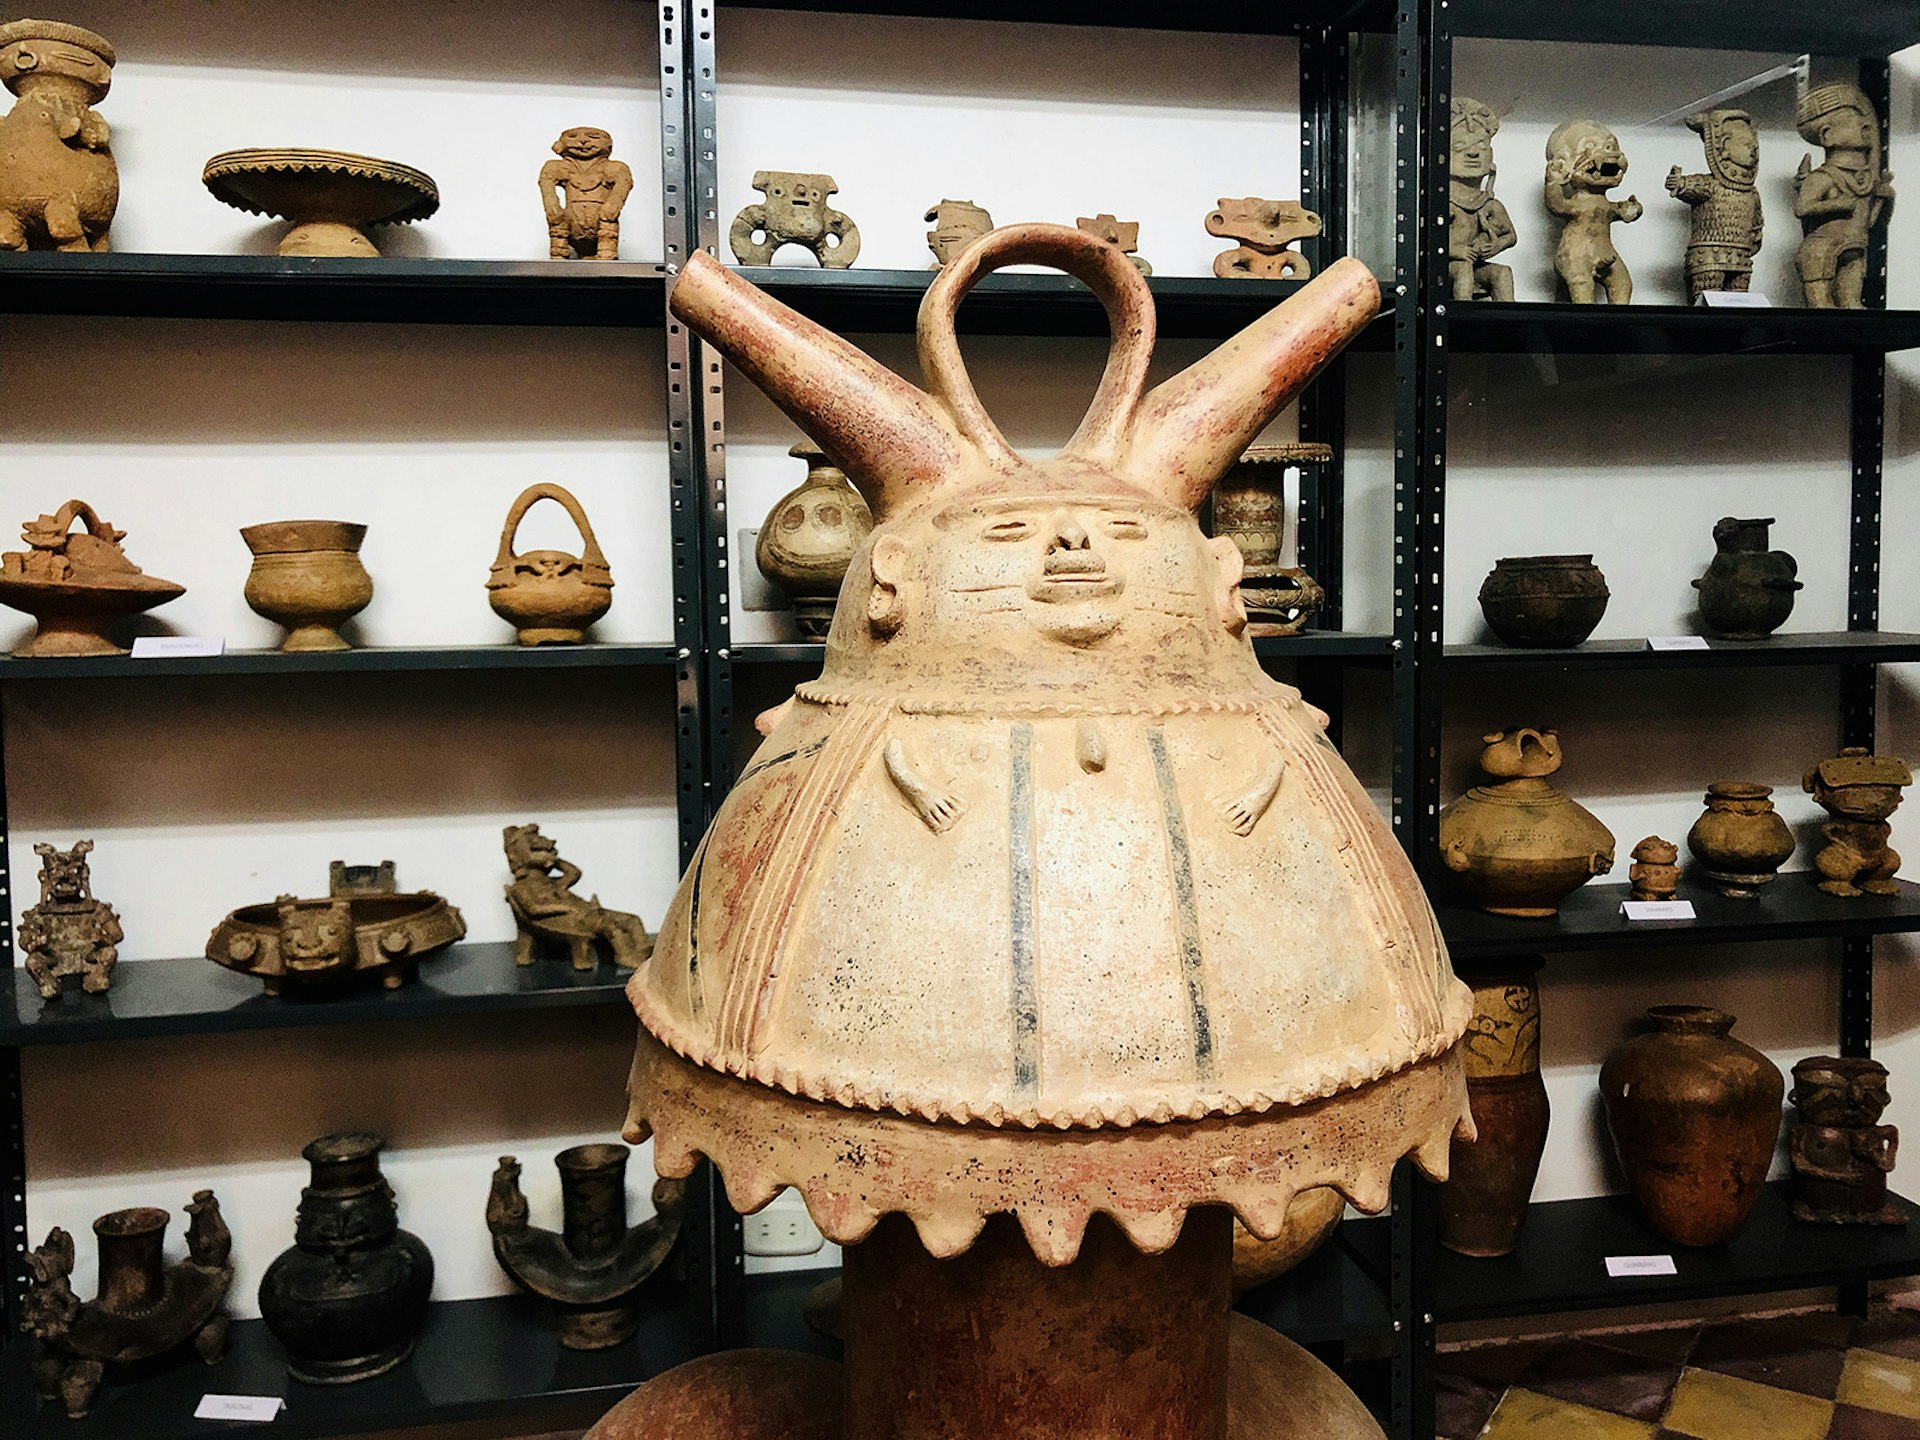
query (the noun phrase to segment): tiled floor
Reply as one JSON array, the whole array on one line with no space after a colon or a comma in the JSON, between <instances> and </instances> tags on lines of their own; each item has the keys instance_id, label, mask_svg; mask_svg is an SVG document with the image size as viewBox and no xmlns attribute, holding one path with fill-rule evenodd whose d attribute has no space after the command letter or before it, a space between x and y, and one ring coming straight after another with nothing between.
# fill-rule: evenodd
<instances>
[{"instance_id":1,"label":"tiled floor","mask_svg":"<svg viewBox=\"0 0 1920 1440\"><path fill-rule=\"evenodd\" d=\"M1920 1440L1920 1313L1878 1311L1865 1321L1818 1315L1484 1347L1441 1354L1437 1433L1440 1440L1843 1440Z\"/></svg>"}]
</instances>

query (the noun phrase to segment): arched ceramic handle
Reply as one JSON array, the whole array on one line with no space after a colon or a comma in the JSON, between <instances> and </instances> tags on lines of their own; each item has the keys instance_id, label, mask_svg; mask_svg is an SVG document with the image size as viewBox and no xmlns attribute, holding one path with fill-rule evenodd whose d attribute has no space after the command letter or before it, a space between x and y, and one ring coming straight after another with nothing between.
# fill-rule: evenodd
<instances>
[{"instance_id":1,"label":"arched ceramic handle","mask_svg":"<svg viewBox=\"0 0 1920 1440\"><path fill-rule=\"evenodd\" d=\"M584 545L582 560L584 567L605 571L609 568L582 506L570 492L556 485L541 483L528 488L518 497L508 513L502 533L494 569L509 568L516 558L514 547L520 526L531 507L542 499L551 499L563 506L576 526Z\"/></svg>"}]
</instances>

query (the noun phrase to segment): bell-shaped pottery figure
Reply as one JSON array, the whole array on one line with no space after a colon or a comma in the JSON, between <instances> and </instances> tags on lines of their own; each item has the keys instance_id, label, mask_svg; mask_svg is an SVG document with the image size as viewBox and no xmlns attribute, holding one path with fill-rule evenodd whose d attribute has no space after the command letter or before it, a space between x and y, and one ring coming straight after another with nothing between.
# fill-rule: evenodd
<instances>
[{"instance_id":1,"label":"bell-shaped pottery figure","mask_svg":"<svg viewBox=\"0 0 1920 1440\"><path fill-rule=\"evenodd\" d=\"M1718 109L1691 114L1684 123L1702 137L1708 169L1706 174L1686 175L1675 165L1665 181L1669 193L1692 208L1691 229L1685 264L1690 302L1697 302L1705 292L1749 291L1755 256L1763 243L1763 208L1756 184L1759 161L1758 134L1751 115L1742 109Z\"/></svg>"},{"instance_id":2,"label":"bell-shaped pottery figure","mask_svg":"<svg viewBox=\"0 0 1920 1440\"><path fill-rule=\"evenodd\" d=\"M1899 757L1874 755L1860 747L1848 747L1810 769L1803 779L1803 788L1832 818L1820 828L1827 843L1815 856L1814 865L1821 877L1817 888L1838 897L1855 897L1862 894L1893 895L1900 893L1895 878L1902 858L1891 846L1889 817L1903 800L1902 790L1913 783L1911 768Z\"/></svg>"},{"instance_id":3,"label":"bell-shaped pottery figure","mask_svg":"<svg viewBox=\"0 0 1920 1440\"><path fill-rule=\"evenodd\" d=\"M544 836L536 824L504 827L505 855L514 878L504 893L517 925L516 964L531 965L536 942L565 945L574 970L592 970L597 963L596 948L605 949L620 968L635 969L651 954L654 941L638 915L602 907L597 896L581 898L572 891L582 875L581 869L560 857L555 842Z\"/></svg>"},{"instance_id":4,"label":"bell-shaped pottery figure","mask_svg":"<svg viewBox=\"0 0 1920 1440\"><path fill-rule=\"evenodd\" d=\"M1451 103L1449 273L1451 294L1455 300L1489 299L1510 302L1516 297L1511 267L1493 262L1494 257L1514 247L1518 237L1506 206L1494 194L1496 171L1492 143L1500 127L1500 115L1480 101L1458 95Z\"/></svg>"},{"instance_id":5,"label":"bell-shaped pottery figure","mask_svg":"<svg viewBox=\"0 0 1920 1440\"><path fill-rule=\"evenodd\" d=\"M820 173L765 171L755 172L751 187L766 196L763 202L747 206L734 218L729 239L735 256L743 265L770 265L777 250L794 243L812 252L822 268L849 268L860 252L860 231L851 217L826 203L840 189L831 175Z\"/></svg>"},{"instance_id":6,"label":"bell-shaped pottery figure","mask_svg":"<svg viewBox=\"0 0 1920 1440\"><path fill-rule=\"evenodd\" d=\"M1636 197L1616 202L1606 193L1623 182L1629 165L1615 134L1597 121L1582 119L1564 122L1549 136L1544 194L1548 211L1565 222L1556 248L1556 267L1573 303L1598 303L1603 291L1608 302L1622 306L1632 301L1631 273L1613 246L1611 224L1636 222L1645 211Z\"/></svg>"},{"instance_id":7,"label":"bell-shaped pottery figure","mask_svg":"<svg viewBox=\"0 0 1920 1440\"><path fill-rule=\"evenodd\" d=\"M1796 176L1795 211L1805 234L1796 260L1807 306L1819 308L1863 308L1870 232L1881 223L1894 198L1892 173L1883 168L1882 127L1871 100L1853 84L1837 83L1812 89L1797 105L1796 122L1802 138L1825 149L1825 156L1818 166L1804 156Z\"/></svg>"},{"instance_id":8,"label":"bell-shaped pottery figure","mask_svg":"<svg viewBox=\"0 0 1920 1440\"><path fill-rule=\"evenodd\" d=\"M84 992L95 994L108 992L124 931L111 905L92 896L88 857L95 844L83 839L68 851L43 843L33 847L40 860L40 902L23 912L16 941L26 968L46 1001L61 999L63 978L80 975Z\"/></svg>"},{"instance_id":9,"label":"bell-shaped pottery figure","mask_svg":"<svg viewBox=\"0 0 1920 1440\"><path fill-rule=\"evenodd\" d=\"M620 215L633 186L632 172L624 162L612 159L613 141L608 130L584 126L565 129L551 147L557 158L543 164L538 179L548 229L551 259L566 259L578 256L606 260L619 259Z\"/></svg>"},{"instance_id":10,"label":"bell-shaped pottery figure","mask_svg":"<svg viewBox=\"0 0 1920 1440\"><path fill-rule=\"evenodd\" d=\"M0 251L57 250L74 252L105 251L119 196L119 180L107 122L92 108L108 95L116 58L114 48L101 36L78 26L34 18L0 24L0 79L19 100L0 123Z\"/></svg>"}]
</instances>

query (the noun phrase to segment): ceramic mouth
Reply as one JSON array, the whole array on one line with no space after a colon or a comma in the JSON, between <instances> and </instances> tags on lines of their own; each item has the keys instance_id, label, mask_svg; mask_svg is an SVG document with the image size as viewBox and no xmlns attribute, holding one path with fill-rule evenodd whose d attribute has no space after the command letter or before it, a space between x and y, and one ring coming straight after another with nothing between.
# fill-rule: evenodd
<instances>
[{"instance_id":1,"label":"ceramic mouth","mask_svg":"<svg viewBox=\"0 0 1920 1440\"><path fill-rule=\"evenodd\" d=\"M1623 166L1612 162L1603 162L1596 167L1598 175L1603 179L1610 181L1617 181L1623 175Z\"/></svg>"},{"instance_id":2,"label":"ceramic mouth","mask_svg":"<svg viewBox=\"0 0 1920 1440\"><path fill-rule=\"evenodd\" d=\"M1029 598L1049 603L1069 602L1116 595L1124 588L1124 582L1110 574L1101 560L1084 552L1058 552L1048 557L1041 575L1028 584Z\"/></svg>"}]
</instances>

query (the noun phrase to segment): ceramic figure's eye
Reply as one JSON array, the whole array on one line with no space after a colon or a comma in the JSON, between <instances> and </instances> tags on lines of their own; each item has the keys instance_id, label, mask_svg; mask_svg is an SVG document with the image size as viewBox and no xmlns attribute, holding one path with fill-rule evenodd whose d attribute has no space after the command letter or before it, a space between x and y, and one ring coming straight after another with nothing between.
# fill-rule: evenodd
<instances>
[{"instance_id":1,"label":"ceramic figure's eye","mask_svg":"<svg viewBox=\"0 0 1920 1440\"><path fill-rule=\"evenodd\" d=\"M1143 540L1147 538L1148 528L1144 521L1136 517L1115 515L1106 518L1107 533L1115 539L1126 540Z\"/></svg>"},{"instance_id":2,"label":"ceramic figure's eye","mask_svg":"<svg viewBox=\"0 0 1920 1440\"><path fill-rule=\"evenodd\" d=\"M1006 516L989 523L983 531L981 538L992 541L1018 541L1030 538L1035 533L1035 527L1029 519L1021 516Z\"/></svg>"}]
</instances>

